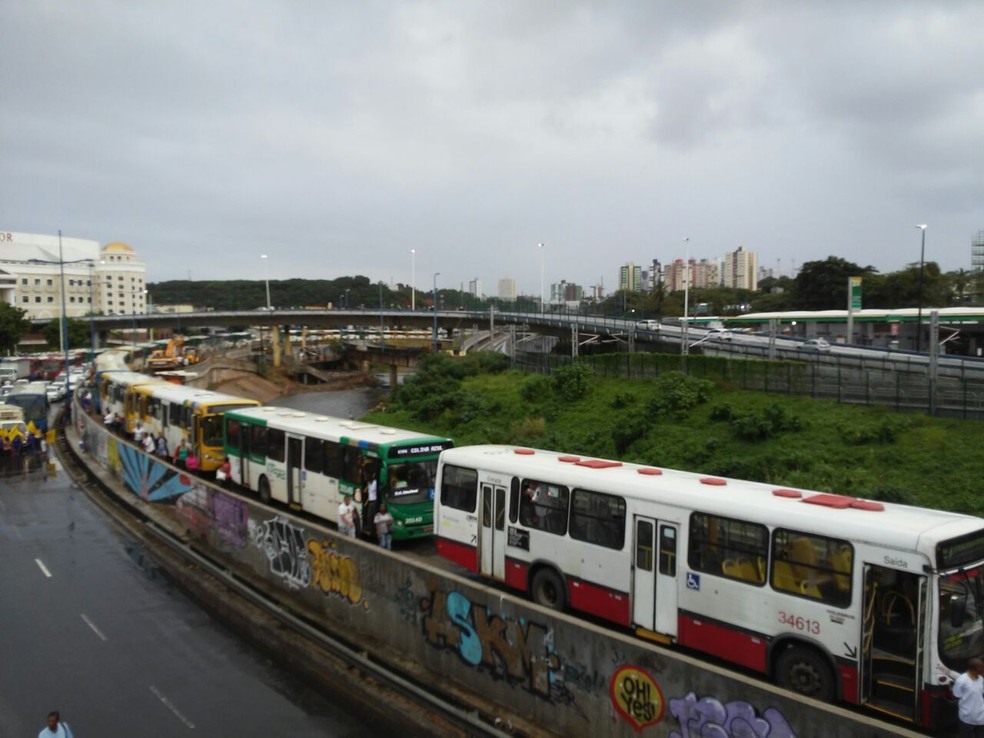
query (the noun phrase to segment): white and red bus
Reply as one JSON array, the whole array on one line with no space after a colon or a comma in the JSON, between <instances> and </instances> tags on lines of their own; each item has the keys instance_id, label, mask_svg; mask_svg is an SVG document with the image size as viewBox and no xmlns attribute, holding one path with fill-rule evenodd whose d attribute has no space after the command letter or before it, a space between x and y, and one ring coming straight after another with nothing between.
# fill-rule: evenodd
<instances>
[{"instance_id":1,"label":"white and red bus","mask_svg":"<svg viewBox=\"0 0 984 738\"><path fill-rule=\"evenodd\" d=\"M767 675L785 687L826 701L840 699L927 727L940 724L950 682L971 657L984 653L984 520L970 516L837 495L508 446L473 446L445 450L440 456L435 514L437 552L463 567L524 592L541 605L589 614L635 630L640 636L697 650Z\"/></svg>"}]
</instances>

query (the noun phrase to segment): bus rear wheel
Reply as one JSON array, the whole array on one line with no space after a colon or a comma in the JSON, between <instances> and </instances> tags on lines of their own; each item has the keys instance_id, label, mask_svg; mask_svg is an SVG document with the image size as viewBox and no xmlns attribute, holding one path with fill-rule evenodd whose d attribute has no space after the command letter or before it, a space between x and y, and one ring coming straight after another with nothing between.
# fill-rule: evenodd
<instances>
[{"instance_id":1,"label":"bus rear wheel","mask_svg":"<svg viewBox=\"0 0 984 738\"><path fill-rule=\"evenodd\" d=\"M563 580L552 568L541 568L534 574L531 584L531 598L538 604L559 611L566 611L566 592Z\"/></svg>"},{"instance_id":2,"label":"bus rear wheel","mask_svg":"<svg viewBox=\"0 0 984 738\"><path fill-rule=\"evenodd\" d=\"M834 673L828 661L814 649L800 646L794 646L786 650L781 654L777 663L777 683L781 686L803 695L826 702L831 702L835 695Z\"/></svg>"},{"instance_id":3,"label":"bus rear wheel","mask_svg":"<svg viewBox=\"0 0 984 738\"><path fill-rule=\"evenodd\" d=\"M258 492L260 499L263 503L269 504L271 500L271 494L270 485L268 480L264 475L259 481L258 488Z\"/></svg>"}]
</instances>

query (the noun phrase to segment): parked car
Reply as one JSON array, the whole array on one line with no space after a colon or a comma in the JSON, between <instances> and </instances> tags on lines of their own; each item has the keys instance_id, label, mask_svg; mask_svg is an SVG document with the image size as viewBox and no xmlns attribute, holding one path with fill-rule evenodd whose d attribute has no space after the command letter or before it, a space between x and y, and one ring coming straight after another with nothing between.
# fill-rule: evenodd
<instances>
[{"instance_id":1,"label":"parked car","mask_svg":"<svg viewBox=\"0 0 984 738\"><path fill-rule=\"evenodd\" d=\"M798 346L799 350L815 352L829 352L831 347L830 343L825 338L814 338L812 339L808 339Z\"/></svg>"},{"instance_id":2,"label":"parked car","mask_svg":"<svg viewBox=\"0 0 984 738\"><path fill-rule=\"evenodd\" d=\"M652 319L645 319L636 322L635 327L642 330L657 331L660 329L660 324L658 320Z\"/></svg>"},{"instance_id":3,"label":"parked car","mask_svg":"<svg viewBox=\"0 0 984 738\"><path fill-rule=\"evenodd\" d=\"M46 388L46 394L49 402L55 402L64 400L65 396L65 388L64 379L60 382L50 382Z\"/></svg>"},{"instance_id":4,"label":"parked car","mask_svg":"<svg viewBox=\"0 0 984 738\"><path fill-rule=\"evenodd\" d=\"M733 337L733 333L730 329L724 328L712 328L707 330L707 340L730 341Z\"/></svg>"}]
</instances>

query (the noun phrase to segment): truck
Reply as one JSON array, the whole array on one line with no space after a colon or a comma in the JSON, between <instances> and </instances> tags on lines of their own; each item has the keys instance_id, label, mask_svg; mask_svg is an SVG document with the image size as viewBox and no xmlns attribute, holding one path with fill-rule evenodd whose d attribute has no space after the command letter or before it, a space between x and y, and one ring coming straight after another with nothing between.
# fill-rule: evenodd
<instances>
[{"instance_id":1,"label":"truck","mask_svg":"<svg viewBox=\"0 0 984 738\"><path fill-rule=\"evenodd\" d=\"M5 357L0 360L0 382L8 380L13 381L17 379L30 379L34 370L35 360L29 357Z\"/></svg>"},{"instance_id":2,"label":"truck","mask_svg":"<svg viewBox=\"0 0 984 738\"><path fill-rule=\"evenodd\" d=\"M173 370L186 365L197 363L199 359L196 349L185 345L186 339L182 336L174 336L164 347L153 350L147 360L147 368L152 372Z\"/></svg>"}]
</instances>

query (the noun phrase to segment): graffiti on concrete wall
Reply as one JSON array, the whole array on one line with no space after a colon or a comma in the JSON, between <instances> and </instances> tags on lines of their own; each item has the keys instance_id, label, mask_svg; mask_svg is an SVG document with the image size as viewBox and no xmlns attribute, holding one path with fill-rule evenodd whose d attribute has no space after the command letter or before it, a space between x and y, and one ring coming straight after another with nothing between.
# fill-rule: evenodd
<instances>
[{"instance_id":1,"label":"graffiti on concrete wall","mask_svg":"<svg viewBox=\"0 0 984 738\"><path fill-rule=\"evenodd\" d=\"M147 455L135 447L112 438L109 442L108 459L112 468L117 458L121 477L126 486L140 497L153 502L165 500L186 494L195 486L194 478L179 472Z\"/></svg>"},{"instance_id":2,"label":"graffiti on concrete wall","mask_svg":"<svg viewBox=\"0 0 984 738\"><path fill-rule=\"evenodd\" d=\"M706 736L725 738L797 738L795 733L782 713L774 708L768 708L760 715L754 706L744 701L734 701L724 704L712 696L699 698L692 692L681 698L669 700L669 711L679 723L681 730L670 732L670 738L702 738Z\"/></svg>"},{"instance_id":3,"label":"graffiti on concrete wall","mask_svg":"<svg viewBox=\"0 0 984 738\"><path fill-rule=\"evenodd\" d=\"M262 550L268 559L271 573L282 580L289 588L305 588L311 583L311 571L307 548L303 536L303 529L281 516L266 521L249 521L249 536L254 545Z\"/></svg>"},{"instance_id":4,"label":"graffiti on concrete wall","mask_svg":"<svg viewBox=\"0 0 984 738\"><path fill-rule=\"evenodd\" d=\"M406 577L403 583L398 590L394 598L397 605L400 616L403 621L412 624L416 623L418 615L417 603L417 599L413 591L412 582L410 577Z\"/></svg>"},{"instance_id":5,"label":"graffiti on concrete wall","mask_svg":"<svg viewBox=\"0 0 984 738\"><path fill-rule=\"evenodd\" d=\"M429 596L420 600L424 637L430 646L455 652L466 664L486 670L493 678L506 680L541 698L557 703L555 684L563 686L560 674L561 660L553 648L551 635L546 626L523 619L505 618L473 603L462 593L433 590ZM571 697L562 701L576 707L575 701Z\"/></svg>"},{"instance_id":6,"label":"graffiti on concrete wall","mask_svg":"<svg viewBox=\"0 0 984 738\"><path fill-rule=\"evenodd\" d=\"M624 717L635 731L639 732L648 725L655 725L663 719L665 704L662 693L658 685L645 670L635 666L624 666L614 673L609 684L610 697L615 710Z\"/></svg>"},{"instance_id":7,"label":"graffiti on concrete wall","mask_svg":"<svg viewBox=\"0 0 984 738\"><path fill-rule=\"evenodd\" d=\"M249 538L249 507L245 502L231 495L202 487L197 487L178 499L176 506L178 516L184 523L189 531L203 538L214 532L218 542L238 549L246 546Z\"/></svg>"},{"instance_id":8,"label":"graffiti on concrete wall","mask_svg":"<svg viewBox=\"0 0 984 738\"><path fill-rule=\"evenodd\" d=\"M312 585L324 593L337 596L354 605L362 602L364 608L368 610L368 602L363 600L363 587L358 566L352 558L337 551L337 544L327 541L309 540L307 544L312 580Z\"/></svg>"}]
</instances>

